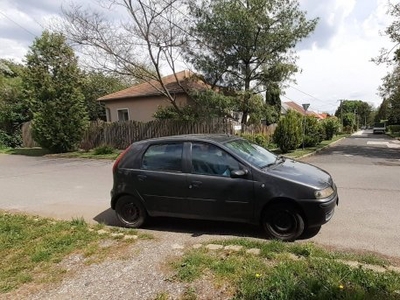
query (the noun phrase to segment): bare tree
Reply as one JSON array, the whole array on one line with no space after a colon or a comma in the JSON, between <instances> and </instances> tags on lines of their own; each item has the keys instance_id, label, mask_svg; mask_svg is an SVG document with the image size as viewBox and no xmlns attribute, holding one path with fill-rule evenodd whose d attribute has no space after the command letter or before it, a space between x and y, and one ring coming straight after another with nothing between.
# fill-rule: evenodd
<instances>
[{"instance_id":1,"label":"bare tree","mask_svg":"<svg viewBox=\"0 0 400 300\"><path fill-rule=\"evenodd\" d=\"M155 89L165 96L179 113L180 109L175 100L175 95L169 91L162 79L162 70L169 69L175 76L175 80L182 90L186 91L185 87L176 75L177 68L176 63L180 57L182 47L186 44L188 36L181 10L183 3L179 0L97 0L104 12L95 11L91 8L75 4L71 4L68 8L63 7L63 15L64 19L59 30L78 47L81 52L90 58L91 63L105 71L131 76L138 81L150 83ZM117 17L112 19L112 15Z\"/></svg>"}]
</instances>

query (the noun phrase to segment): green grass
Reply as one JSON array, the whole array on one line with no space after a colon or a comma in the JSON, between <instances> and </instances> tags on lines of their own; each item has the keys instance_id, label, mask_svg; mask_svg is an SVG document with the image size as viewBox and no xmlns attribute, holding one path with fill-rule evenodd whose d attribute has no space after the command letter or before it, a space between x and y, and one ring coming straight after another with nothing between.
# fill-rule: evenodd
<instances>
[{"instance_id":1,"label":"green grass","mask_svg":"<svg viewBox=\"0 0 400 300\"><path fill-rule=\"evenodd\" d=\"M49 151L45 149L39 148L6 148L1 150L0 149L0 153L2 153L14 155L35 156L43 156L49 154Z\"/></svg>"},{"instance_id":2,"label":"green grass","mask_svg":"<svg viewBox=\"0 0 400 300\"><path fill-rule=\"evenodd\" d=\"M393 272L378 273L367 269L350 267L337 259L362 261L366 258L353 253L331 252L309 243L300 243L290 244L278 242L257 242L244 239L218 241L218 243L226 245L240 245L244 247L240 252L215 251L208 251L204 248L194 249L186 253L181 260L171 263L177 272L176 278L187 283L206 276L217 284L221 282L233 287L234 299L353 299L400 299L400 275ZM368 254L367 262L385 266L388 262L383 259ZM248 254L244 251L250 248L258 248L262 250L259 256Z\"/></svg>"},{"instance_id":3,"label":"green grass","mask_svg":"<svg viewBox=\"0 0 400 300\"><path fill-rule=\"evenodd\" d=\"M14 290L27 283L36 284L41 284L60 280L66 271L59 264L64 258L72 254L82 254L85 258L85 263L96 262L101 262L111 253L116 253L134 241L133 239L124 240L121 236L111 236L111 233L118 232L132 235L137 234L135 230L106 228L101 224L93 226L88 225L81 217L70 221L57 221L50 219L0 212L0 295ZM115 241L112 247L100 247L99 243L106 239ZM105 229L107 234L97 234L98 229Z\"/></svg>"},{"instance_id":4,"label":"green grass","mask_svg":"<svg viewBox=\"0 0 400 300\"><path fill-rule=\"evenodd\" d=\"M103 154L99 154L94 150L90 150L88 151L77 151L64 153L56 154L50 154L51 157L72 158L77 158L98 159L109 159L113 160L116 159L121 152L120 150L115 150L111 153Z\"/></svg>"},{"instance_id":5,"label":"green grass","mask_svg":"<svg viewBox=\"0 0 400 300\"><path fill-rule=\"evenodd\" d=\"M78 151L63 153L55 154L51 154L48 150L40 148L4 148L0 149L0 153L8 154L13 155L36 156L47 156L65 158L78 158L101 159L108 159L115 160L121 152L120 150L106 151L109 153L104 153L98 149L94 149L89 151Z\"/></svg>"},{"instance_id":6,"label":"green grass","mask_svg":"<svg viewBox=\"0 0 400 300\"><path fill-rule=\"evenodd\" d=\"M302 148L297 149L284 154L283 155L287 157L294 158L298 158L303 156L320 150L326 147L332 143L344 137L350 136L347 134L342 134L333 137L332 140L327 140L323 141L318 145L314 147L308 147L303 150ZM280 150L275 148L275 149L270 150L276 154L282 154Z\"/></svg>"}]
</instances>

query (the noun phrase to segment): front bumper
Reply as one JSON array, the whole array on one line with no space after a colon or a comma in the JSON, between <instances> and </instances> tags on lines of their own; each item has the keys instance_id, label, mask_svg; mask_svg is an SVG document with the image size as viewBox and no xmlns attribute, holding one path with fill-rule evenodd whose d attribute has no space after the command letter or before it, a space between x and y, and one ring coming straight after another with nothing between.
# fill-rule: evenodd
<instances>
[{"instance_id":1,"label":"front bumper","mask_svg":"<svg viewBox=\"0 0 400 300\"><path fill-rule=\"evenodd\" d=\"M320 226L328 222L333 216L335 208L339 203L339 197L335 188L335 193L328 198L324 199L317 199L303 200L299 203L301 205L306 218L305 221L307 227L315 227Z\"/></svg>"}]
</instances>

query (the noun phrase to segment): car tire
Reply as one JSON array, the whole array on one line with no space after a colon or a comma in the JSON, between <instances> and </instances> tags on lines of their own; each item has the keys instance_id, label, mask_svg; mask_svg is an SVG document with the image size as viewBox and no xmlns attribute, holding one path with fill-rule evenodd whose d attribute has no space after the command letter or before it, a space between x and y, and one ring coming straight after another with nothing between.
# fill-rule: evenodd
<instances>
[{"instance_id":1,"label":"car tire","mask_svg":"<svg viewBox=\"0 0 400 300\"><path fill-rule=\"evenodd\" d=\"M317 235L319 232L321 228L321 226L316 226L318 227L305 228L303 232L299 237L299 239L309 239Z\"/></svg>"},{"instance_id":2,"label":"car tire","mask_svg":"<svg viewBox=\"0 0 400 300\"><path fill-rule=\"evenodd\" d=\"M297 210L293 206L286 204L278 204L267 208L263 215L262 222L263 227L267 234L269 238L285 241L293 241L297 238L303 233L304 229L304 222L303 218Z\"/></svg>"},{"instance_id":3,"label":"car tire","mask_svg":"<svg viewBox=\"0 0 400 300\"><path fill-rule=\"evenodd\" d=\"M132 197L127 196L123 196L117 201L115 209L118 220L126 227L133 228L137 228L143 225L147 218L147 213L142 203L138 200Z\"/></svg>"}]
</instances>

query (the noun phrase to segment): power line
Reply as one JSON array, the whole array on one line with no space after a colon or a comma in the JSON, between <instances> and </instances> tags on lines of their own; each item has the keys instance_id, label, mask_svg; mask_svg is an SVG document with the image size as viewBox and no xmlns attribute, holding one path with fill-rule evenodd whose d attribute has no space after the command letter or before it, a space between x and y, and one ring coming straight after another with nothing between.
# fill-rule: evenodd
<instances>
[{"instance_id":1,"label":"power line","mask_svg":"<svg viewBox=\"0 0 400 300\"><path fill-rule=\"evenodd\" d=\"M12 19L9 17L4 13L0 11L1 16L2 15L10 21L12 22L30 34L35 37L38 36L32 32Z\"/></svg>"}]
</instances>

